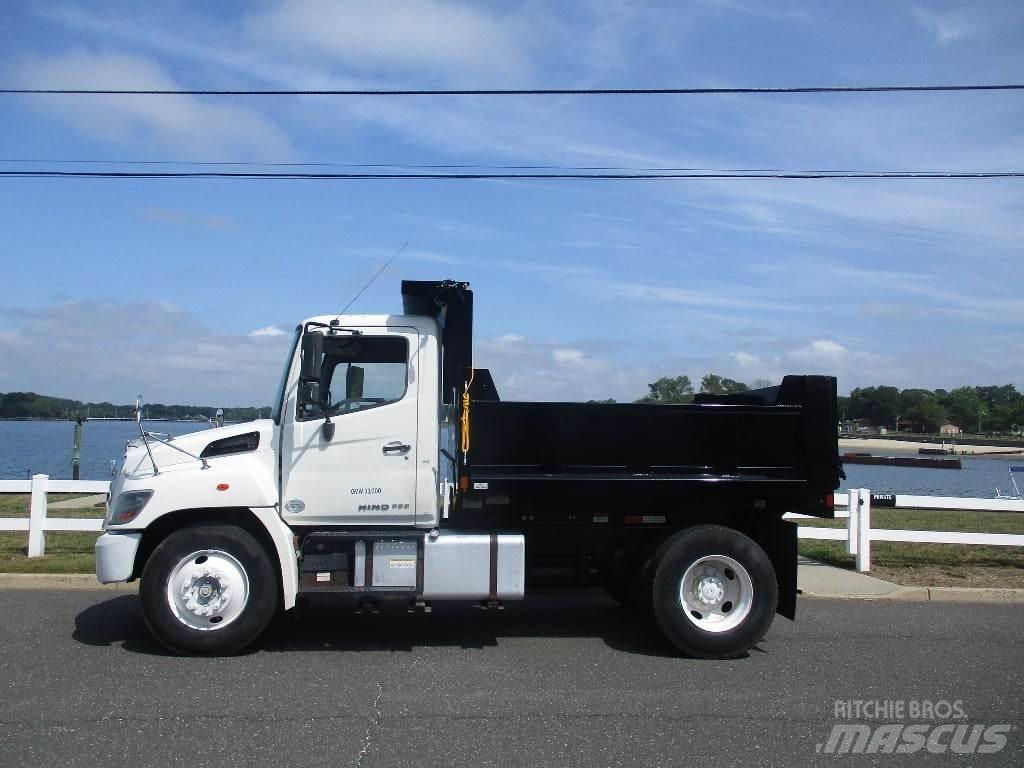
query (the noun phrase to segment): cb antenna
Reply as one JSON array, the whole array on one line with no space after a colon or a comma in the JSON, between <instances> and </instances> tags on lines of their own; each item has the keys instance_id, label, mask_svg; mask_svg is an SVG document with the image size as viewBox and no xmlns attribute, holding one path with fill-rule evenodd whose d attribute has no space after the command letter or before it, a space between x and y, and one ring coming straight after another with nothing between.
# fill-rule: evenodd
<instances>
[{"instance_id":1,"label":"cb antenna","mask_svg":"<svg viewBox=\"0 0 1024 768\"><path fill-rule=\"evenodd\" d=\"M384 263L370 279L355 295L341 311L338 315L343 315L352 305L395 260L405 249L408 245L408 242L402 244L400 248Z\"/></svg>"}]
</instances>

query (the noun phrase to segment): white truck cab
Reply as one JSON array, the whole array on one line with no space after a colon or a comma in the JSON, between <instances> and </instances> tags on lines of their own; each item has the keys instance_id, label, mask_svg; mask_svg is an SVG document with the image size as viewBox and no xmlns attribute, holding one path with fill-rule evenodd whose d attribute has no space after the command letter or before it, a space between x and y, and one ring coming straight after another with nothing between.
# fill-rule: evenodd
<instances>
[{"instance_id":1,"label":"white truck cab","mask_svg":"<svg viewBox=\"0 0 1024 768\"><path fill-rule=\"evenodd\" d=\"M439 434L441 419L439 355L437 323L431 318L395 315L377 316L318 317L303 323L308 332L321 333L323 361L318 381L300 381L302 348L297 345L289 371L280 421L281 509L290 525L414 526L428 529L437 526L440 514ZM311 396L301 399L303 387L319 389L323 397Z\"/></svg>"},{"instance_id":2,"label":"white truck cab","mask_svg":"<svg viewBox=\"0 0 1024 768\"><path fill-rule=\"evenodd\" d=\"M437 531L453 500L455 436L451 405L442 403L439 330L435 317L408 315L349 315L311 317L297 327L270 418L164 439L148 432L128 445L111 486L104 531L96 546L98 579L105 583L141 578L163 585L151 599L143 592L148 621L158 638L177 651L230 651L251 633L216 643L245 613L233 611L253 599L250 568L228 552L195 545L167 570L147 576L154 554L182 531L201 532L206 527L235 528L259 542L274 574L280 606L291 609L302 586L300 540L314 534L344 545L305 553L307 560L326 559L331 568L310 574L310 591L350 591L359 594L409 593L413 598L516 599L524 594L523 536ZM183 627L153 615L168 611ZM329 536L342 531L362 531L356 536ZM329 576L345 571L344 586ZM378 566L376 580L366 564Z\"/></svg>"}]
</instances>

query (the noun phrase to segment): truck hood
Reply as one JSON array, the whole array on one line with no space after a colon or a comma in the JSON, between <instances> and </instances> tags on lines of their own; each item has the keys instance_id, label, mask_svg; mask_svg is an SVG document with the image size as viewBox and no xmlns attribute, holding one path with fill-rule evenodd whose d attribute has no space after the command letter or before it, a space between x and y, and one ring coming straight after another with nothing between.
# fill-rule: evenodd
<instances>
[{"instance_id":1,"label":"truck hood","mask_svg":"<svg viewBox=\"0 0 1024 768\"><path fill-rule=\"evenodd\" d=\"M199 457L211 444L224 439L255 433L258 437L257 451L271 450L274 422L268 418L199 431L171 438L168 446L153 439L149 439L149 448L160 472L188 468L196 468L201 462L183 452ZM128 477L137 478L153 474L153 467L142 438L131 440L126 450L123 472ZM212 464L219 456L210 456L207 460ZM235 450L230 455L237 455L241 451ZM160 435L163 440L167 437Z\"/></svg>"}]
</instances>

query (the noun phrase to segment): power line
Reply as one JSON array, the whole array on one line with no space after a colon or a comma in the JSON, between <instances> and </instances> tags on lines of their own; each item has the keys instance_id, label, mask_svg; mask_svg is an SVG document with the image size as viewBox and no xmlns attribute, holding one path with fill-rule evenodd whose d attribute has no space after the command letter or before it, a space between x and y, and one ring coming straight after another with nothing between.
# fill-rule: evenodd
<instances>
[{"instance_id":1,"label":"power line","mask_svg":"<svg viewBox=\"0 0 1024 768\"><path fill-rule=\"evenodd\" d=\"M394 97L417 96L534 96L661 95L785 94L865 93L1001 91L1024 90L1024 84L945 84L938 85L803 86L783 87L688 87L665 88L515 89L341 89L337 90L317 89L243 90L211 89L160 89L8 88L0 89L0 95L146 95L235 96L377 96Z\"/></svg>"},{"instance_id":2,"label":"power line","mask_svg":"<svg viewBox=\"0 0 1024 768\"><path fill-rule=\"evenodd\" d=\"M503 164L494 165L482 164L373 163L365 163L322 161L299 162L259 161L198 161L176 160L119 160L15 158L0 158L0 164L101 165L115 166L232 167L282 167L293 168L316 167L416 169L534 170L595 171L711 171L716 169L692 167L637 167L603 166L527 165ZM772 169L729 169L747 171Z\"/></svg>"},{"instance_id":3,"label":"power line","mask_svg":"<svg viewBox=\"0 0 1024 768\"><path fill-rule=\"evenodd\" d=\"M721 180L738 179L787 180L850 179L915 179L948 180L1024 178L1024 171L994 172L982 171L961 172L951 171L910 172L902 171L841 172L828 171L723 172L593 173L476 172L470 173L405 172L391 173L366 172L332 173L282 172L183 171L179 172L128 172L108 171L0 170L0 178L91 178L114 179L240 179L263 180L426 180L580 180L603 181L648 180Z\"/></svg>"},{"instance_id":4,"label":"power line","mask_svg":"<svg viewBox=\"0 0 1024 768\"><path fill-rule=\"evenodd\" d=\"M200 167L306 168L310 167L364 169L427 170L518 171L649 173L792 174L843 174L868 173L887 174L900 173L920 175L956 173L949 170L900 170L816 168L796 170L776 167L734 168L656 166L588 166L566 165L478 164L402 163L368 163L325 161L291 162L269 161L214 161L86 159L0 158L0 164L138 166Z\"/></svg>"}]
</instances>

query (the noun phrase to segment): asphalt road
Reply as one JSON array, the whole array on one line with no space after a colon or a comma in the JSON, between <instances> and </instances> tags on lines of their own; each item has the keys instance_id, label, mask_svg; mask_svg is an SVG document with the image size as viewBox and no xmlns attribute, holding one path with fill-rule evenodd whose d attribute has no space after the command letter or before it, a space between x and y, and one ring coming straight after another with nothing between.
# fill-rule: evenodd
<instances>
[{"instance_id":1,"label":"asphalt road","mask_svg":"<svg viewBox=\"0 0 1024 768\"><path fill-rule=\"evenodd\" d=\"M319 604L296 621L277 624L253 652L227 659L187 659L165 655L143 627L137 596L97 592L0 590L0 767L225 766L546 766L927 765L1021 766L1024 762L1024 614L1022 606L801 600L797 623L778 618L766 641L746 658L723 662L679 658L653 634L598 592L536 596L501 613L440 606L430 615L354 616ZM917 754L833 755L816 753L836 724L835 701L855 699L960 701L968 724L1008 724L1012 729L1001 752L978 756Z\"/></svg>"}]
</instances>

